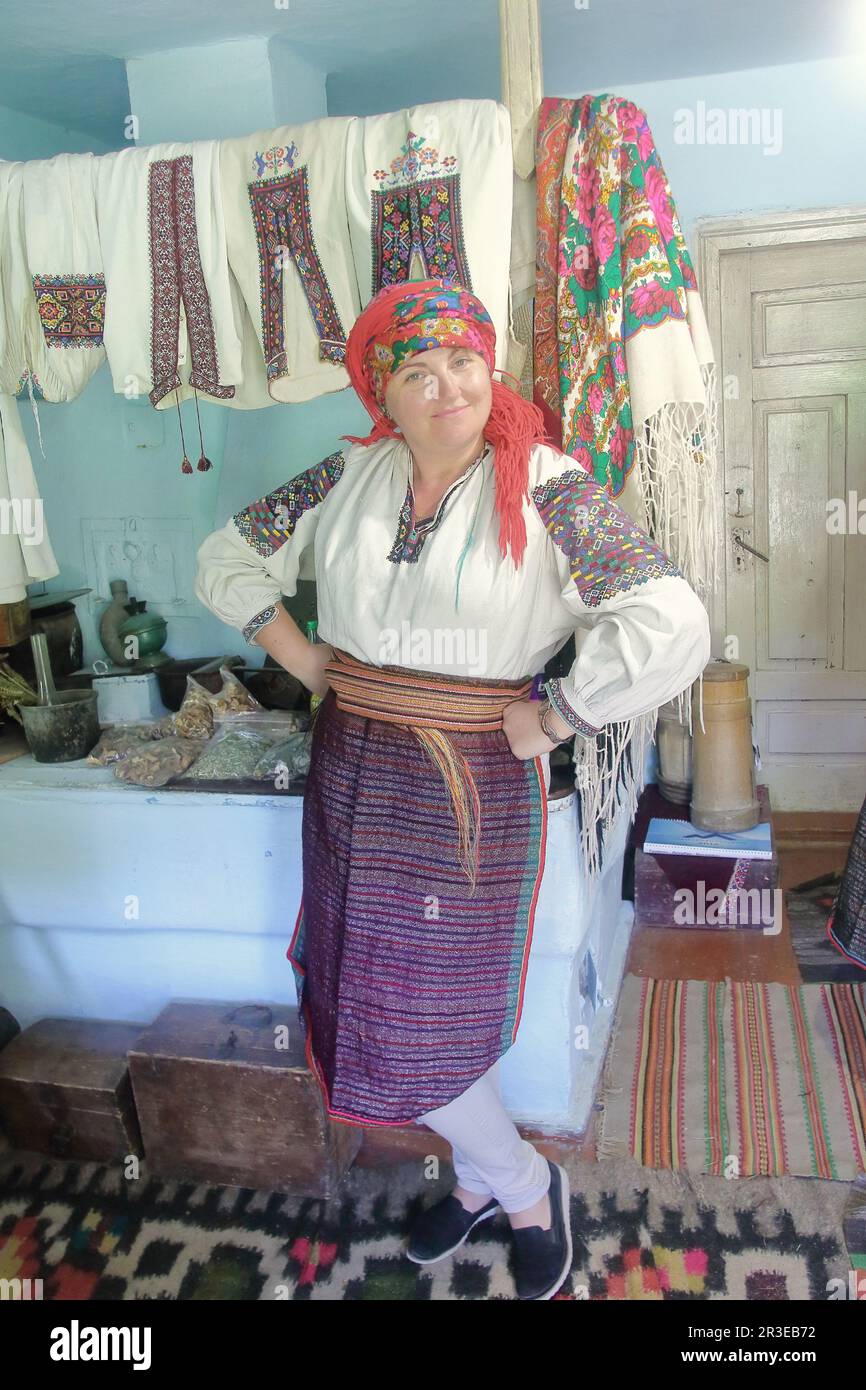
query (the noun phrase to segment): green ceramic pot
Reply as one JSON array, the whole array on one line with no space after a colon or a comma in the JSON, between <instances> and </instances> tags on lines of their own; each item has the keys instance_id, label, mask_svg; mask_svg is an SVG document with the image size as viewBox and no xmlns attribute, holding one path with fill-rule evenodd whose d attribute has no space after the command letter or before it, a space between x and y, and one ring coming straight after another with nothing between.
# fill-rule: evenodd
<instances>
[{"instance_id":1,"label":"green ceramic pot","mask_svg":"<svg viewBox=\"0 0 866 1390\"><path fill-rule=\"evenodd\" d=\"M138 656L132 664L138 667L152 667L165 663L169 658L160 651L167 638L167 624L162 616L145 612L143 601L139 611L126 620L118 629L118 635L125 649L128 637L133 636L137 639Z\"/></svg>"}]
</instances>

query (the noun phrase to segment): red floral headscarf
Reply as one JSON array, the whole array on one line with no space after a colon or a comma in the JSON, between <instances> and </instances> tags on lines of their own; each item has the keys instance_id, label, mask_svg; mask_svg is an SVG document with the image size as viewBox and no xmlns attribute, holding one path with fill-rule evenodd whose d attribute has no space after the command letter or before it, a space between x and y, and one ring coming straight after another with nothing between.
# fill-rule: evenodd
<instances>
[{"instance_id":1,"label":"red floral headscarf","mask_svg":"<svg viewBox=\"0 0 866 1390\"><path fill-rule=\"evenodd\" d=\"M483 304L472 293L450 279L407 280L380 290L357 318L348 337L345 364L353 387L374 421L374 428L367 437L340 436L354 443L371 444L387 437L403 438L383 409L387 383L392 373L411 355L428 349L464 345L482 354L492 376L495 369L496 330ZM500 521L500 552L505 558L509 543L515 568L520 566L527 539L521 503L527 494L530 449L534 443L548 443L541 410L501 382L492 379L492 404L482 435L494 446L495 499Z\"/></svg>"}]
</instances>

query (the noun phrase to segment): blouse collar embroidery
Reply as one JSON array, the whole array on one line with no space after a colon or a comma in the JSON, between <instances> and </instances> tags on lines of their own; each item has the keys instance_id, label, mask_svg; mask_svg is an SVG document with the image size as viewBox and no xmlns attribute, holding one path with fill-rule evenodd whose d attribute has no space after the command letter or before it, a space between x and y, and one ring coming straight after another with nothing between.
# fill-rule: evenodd
<instances>
[{"instance_id":1,"label":"blouse collar embroidery","mask_svg":"<svg viewBox=\"0 0 866 1390\"><path fill-rule=\"evenodd\" d=\"M490 449L489 441L485 441L485 446L481 453L469 463L462 473L453 481L440 501L434 515L420 520L416 518L413 525L414 500L412 490L412 460L408 445L404 445L407 483L405 497L398 516L397 531L394 542L387 558L396 563L405 560L411 564L418 561L425 539L436 530L444 517L446 505L453 492L470 477L487 456Z\"/></svg>"}]
</instances>

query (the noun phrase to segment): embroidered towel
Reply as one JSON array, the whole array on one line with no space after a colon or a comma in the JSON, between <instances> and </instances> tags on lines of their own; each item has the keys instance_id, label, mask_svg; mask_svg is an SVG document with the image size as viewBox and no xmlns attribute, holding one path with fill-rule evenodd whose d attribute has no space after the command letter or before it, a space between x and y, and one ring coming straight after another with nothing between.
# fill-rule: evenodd
<instances>
[{"instance_id":1,"label":"embroidered towel","mask_svg":"<svg viewBox=\"0 0 866 1390\"><path fill-rule=\"evenodd\" d=\"M32 340L38 327L38 318L29 285L24 245L22 183L24 165L19 162L0 162L0 392L16 395L23 387L27 378L28 340Z\"/></svg>"},{"instance_id":2,"label":"embroidered towel","mask_svg":"<svg viewBox=\"0 0 866 1390\"><path fill-rule=\"evenodd\" d=\"M346 222L344 180L347 135L356 118L327 118L220 142L220 177L230 264L240 290L259 350L251 350L251 334L245 327L244 384L233 405L255 407L272 402L298 402L347 387L350 381L343 365L346 338L359 309Z\"/></svg>"},{"instance_id":3,"label":"embroidered towel","mask_svg":"<svg viewBox=\"0 0 866 1390\"><path fill-rule=\"evenodd\" d=\"M507 107L492 100L457 100L422 105L357 120L350 131L346 165L346 200L355 266L363 306L381 287L408 279L439 277L455 279L479 297L493 320L497 336L496 367L505 367L508 343L508 299L513 189L511 126Z\"/></svg>"}]
</instances>

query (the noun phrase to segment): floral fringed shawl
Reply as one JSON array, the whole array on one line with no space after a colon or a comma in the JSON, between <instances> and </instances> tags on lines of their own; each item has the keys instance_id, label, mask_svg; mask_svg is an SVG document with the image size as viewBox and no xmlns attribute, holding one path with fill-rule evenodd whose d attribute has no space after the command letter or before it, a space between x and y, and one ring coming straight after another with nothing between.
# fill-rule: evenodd
<instances>
[{"instance_id":1,"label":"floral fringed shawl","mask_svg":"<svg viewBox=\"0 0 866 1390\"><path fill-rule=\"evenodd\" d=\"M714 478L718 440L715 365L704 313L671 191L643 111L626 99L607 94L573 99L548 98L541 101L536 144L537 245L534 350L534 400L542 409L551 441L575 458L666 554L705 604L717 580ZM655 734L658 708L632 719L607 723L594 740L575 740L576 785L581 793L581 837L599 857L612 825L622 811L631 819L644 783L646 755ZM691 686L675 697L679 720L692 731ZM702 725L702 679L696 684Z\"/></svg>"},{"instance_id":2,"label":"floral fringed shawl","mask_svg":"<svg viewBox=\"0 0 866 1390\"><path fill-rule=\"evenodd\" d=\"M538 243L535 324L535 402L542 408L552 440L579 461L670 557L705 603L717 579L713 484L717 446L716 371L704 313L671 191L644 114L633 102L611 95L571 99L547 98L541 103L536 150ZM691 708L685 691L679 709L691 729Z\"/></svg>"}]
</instances>

